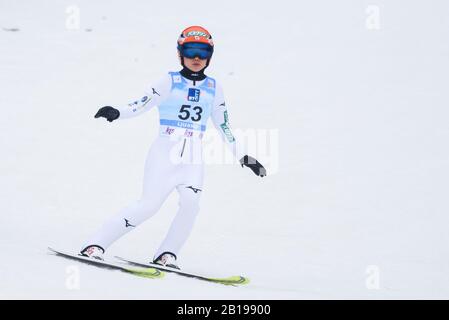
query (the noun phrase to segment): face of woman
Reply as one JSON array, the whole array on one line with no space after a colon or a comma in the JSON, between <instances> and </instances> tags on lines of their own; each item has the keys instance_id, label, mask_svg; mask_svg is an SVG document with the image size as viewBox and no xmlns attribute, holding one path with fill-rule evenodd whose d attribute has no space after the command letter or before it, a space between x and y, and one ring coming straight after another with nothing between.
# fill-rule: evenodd
<instances>
[{"instance_id":1,"label":"face of woman","mask_svg":"<svg viewBox=\"0 0 449 320\"><path fill-rule=\"evenodd\" d=\"M184 57L184 65L190 70L194 72L198 72L205 68L207 63L207 59L200 59L197 57L196 57L192 59Z\"/></svg>"}]
</instances>

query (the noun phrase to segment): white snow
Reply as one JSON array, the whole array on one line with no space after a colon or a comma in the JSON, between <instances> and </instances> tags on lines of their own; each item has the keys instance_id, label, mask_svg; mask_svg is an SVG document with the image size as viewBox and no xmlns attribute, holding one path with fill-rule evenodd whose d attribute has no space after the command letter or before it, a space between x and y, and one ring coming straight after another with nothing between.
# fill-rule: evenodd
<instances>
[{"instance_id":1,"label":"white snow","mask_svg":"<svg viewBox=\"0 0 449 320\"><path fill-rule=\"evenodd\" d=\"M0 5L0 193L0 298L108 299L383 299L449 298L449 226L447 193L449 177L449 92L449 3L445 1L253 1L173 1L1 0ZM246 274L252 281L249 286L234 288L168 275L162 280L142 279L118 272L106 271L48 255L47 246L75 250L106 218L140 196L143 166L148 148L157 134L157 110L127 121L110 123L92 117L100 106L124 104L139 96L146 85L170 70L179 70L175 47L178 34L187 25L202 24L212 32L217 47L208 73L222 82L233 128L279 130L279 168L263 180L237 165L208 165L200 216L180 259L184 268L220 275ZM177 207L177 196L173 193L156 216L112 246L108 253L141 260L150 259L166 232ZM370 5L379 6L379 29L367 29L367 19L374 14ZM80 29L70 30L75 12L79 9Z\"/></svg>"}]
</instances>

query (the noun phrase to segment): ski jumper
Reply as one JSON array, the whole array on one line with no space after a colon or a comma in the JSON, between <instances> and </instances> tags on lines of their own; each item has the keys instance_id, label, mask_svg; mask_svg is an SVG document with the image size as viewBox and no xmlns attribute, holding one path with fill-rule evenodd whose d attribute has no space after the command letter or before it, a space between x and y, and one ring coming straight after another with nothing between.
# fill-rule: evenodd
<instances>
[{"instance_id":1,"label":"ski jumper","mask_svg":"<svg viewBox=\"0 0 449 320\"><path fill-rule=\"evenodd\" d=\"M204 167L202 157L202 138L206 129L209 117L218 131L237 159L241 158L245 154L237 143L230 129L227 110L222 89L213 78L207 77L203 80L199 81L190 80L184 77L178 72L171 72L156 83L148 88L142 98L120 109L120 119L125 119L137 116L158 106L160 120L159 135L153 143L147 155L144 172L143 190L140 200L127 206L106 222L85 244L83 248L92 245L100 246L105 250L115 241L155 214L172 191L176 189L179 195L179 208L166 236L156 253L155 258L166 251L177 255L186 241L192 229L199 210L199 201L203 188Z\"/></svg>"}]
</instances>

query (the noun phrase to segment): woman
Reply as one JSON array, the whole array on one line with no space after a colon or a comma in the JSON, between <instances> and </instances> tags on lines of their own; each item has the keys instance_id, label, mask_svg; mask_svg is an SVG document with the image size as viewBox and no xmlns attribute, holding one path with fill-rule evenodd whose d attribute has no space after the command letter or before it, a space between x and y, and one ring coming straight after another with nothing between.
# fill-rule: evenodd
<instances>
[{"instance_id":1,"label":"woman","mask_svg":"<svg viewBox=\"0 0 449 320\"><path fill-rule=\"evenodd\" d=\"M124 119L136 116L158 106L160 117L160 134L149 150L145 166L143 192L140 200L123 209L115 216L104 224L85 244L79 254L96 259L103 259L104 252L112 243L156 213L170 193L176 188L179 194L179 209L164 240L154 257L152 262L179 269L176 259L181 248L189 236L199 209L199 200L202 190L204 168L201 157L201 140L206 129L207 119L211 118L215 126L242 165L248 167L257 175L262 177L266 175L265 168L256 160L240 150L230 129L227 111L222 89L214 79L205 75L204 71L210 63L214 49L213 39L207 30L198 26L192 26L183 31L178 40L178 53L183 70L176 72L170 72L148 89L142 98L122 108L107 106L100 108L94 118L103 117L110 122L119 119Z\"/></svg>"}]
</instances>

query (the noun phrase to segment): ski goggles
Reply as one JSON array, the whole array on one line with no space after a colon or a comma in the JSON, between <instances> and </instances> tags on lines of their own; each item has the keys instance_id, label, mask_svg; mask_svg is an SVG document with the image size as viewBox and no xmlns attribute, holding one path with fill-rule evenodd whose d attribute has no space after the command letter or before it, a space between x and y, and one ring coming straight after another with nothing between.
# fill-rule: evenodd
<instances>
[{"instance_id":1,"label":"ski goggles","mask_svg":"<svg viewBox=\"0 0 449 320\"><path fill-rule=\"evenodd\" d=\"M186 43L181 46L177 46L182 56L191 59L195 59L193 58L197 57L200 59L209 59L212 57L213 51L213 47L208 44L202 43Z\"/></svg>"}]
</instances>

